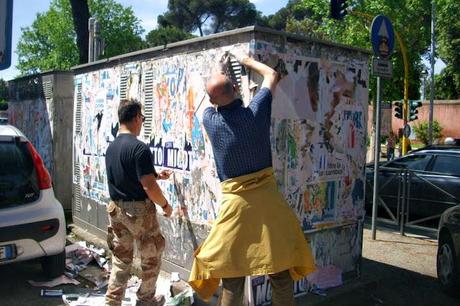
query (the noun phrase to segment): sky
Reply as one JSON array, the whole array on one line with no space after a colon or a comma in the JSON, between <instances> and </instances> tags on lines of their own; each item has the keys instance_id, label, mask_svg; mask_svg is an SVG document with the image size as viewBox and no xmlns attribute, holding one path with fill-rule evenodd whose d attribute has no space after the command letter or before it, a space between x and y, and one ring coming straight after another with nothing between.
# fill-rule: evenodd
<instances>
[{"instance_id":1,"label":"sky","mask_svg":"<svg viewBox=\"0 0 460 306\"><path fill-rule=\"evenodd\" d=\"M19 75L19 71L15 68L17 64L16 46L21 35L21 28L30 26L35 19L37 13L42 13L47 11L51 1L47 0L13 0L13 25L12 48L12 63L10 68L0 71L0 79L10 80ZM141 25L145 30L144 35L157 27L157 15L164 13L167 9L168 0L116 0L124 6L131 6L134 12L135 16L141 20ZM257 10L261 11L265 16L276 12L287 4L288 0L251 0L256 6Z\"/></svg>"},{"instance_id":2,"label":"sky","mask_svg":"<svg viewBox=\"0 0 460 306\"><path fill-rule=\"evenodd\" d=\"M35 19L37 13L41 13L46 12L51 1L47 0L13 0L13 18L12 55L12 63L10 68L5 70L0 71L0 79L11 80L20 73L15 67L17 64L16 46L21 35L21 28L30 26ZM116 0L124 6L131 6L135 14L141 21L141 25L145 30L144 34L157 27L157 15L164 13L167 9L168 0ZM257 10L261 11L265 15L273 14L286 5L289 0L249 0L256 5ZM435 74L443 68L443 64L436 64Z\"/></svg>"}]
</instances>

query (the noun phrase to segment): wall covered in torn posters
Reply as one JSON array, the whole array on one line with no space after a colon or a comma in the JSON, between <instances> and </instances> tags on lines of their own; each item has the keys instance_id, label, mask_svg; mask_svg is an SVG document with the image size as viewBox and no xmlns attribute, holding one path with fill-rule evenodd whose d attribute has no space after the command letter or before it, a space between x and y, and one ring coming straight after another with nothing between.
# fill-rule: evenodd
<instances>
[{"instance_id":1,"label":"wall covered in torn posters","mask_svg":"<svg viewBox=\"0 0 460 306\"><path fill-rule=\"evenodd\" d=\"M343 50L326 48L322 49L316 45L298 47L295 43L284 47L288 52L280 54L274 63L273 54L278 54L277 46L264 42L257 42L254 46L257 58L276 66L283 77L276 90L272 110L272 141L273 163L278 184L285 195L290 205L298 215L304 230L310 230L355 221L363 214L363 178L366 148L368 88L367 57L350 58Z\"/></svg>"},{"instance_id":2,"label":"wall covered in torn posters","mask_svg":"<svg viewBox=\"0 0 460 306\"><path fill-rule=\"evenodd\" d=\"M9 124L15 126L22 131L25 135L32 143L39 153L42 158L45 165L49 172L53 174L53 154L52 123L51 121L53 116L49 111L49 106L45 98L36 98L32 99L26 99L19 102L9 102L8 117Z\"/></svg>"},{"instance_id":3,"label":"wall covered in torn posters","mask_svg":"<svg viewBox=\"0 0 460 306\"><path fill-rule=\"evenodd\" d=\"M107 204L108 196L104 158L106 147L118 135L117 108L121 98L137 98L144 104L146 119L140 139L149 143L157 170L172 169L175 173L169 181L162 181L160 185L178 214L170 221L162 220L163 231L169 242L165 257L183 267L190 268L193 251L191 236L196 235L198 241L203 239L218 214L220 191L209 141L201 123L202 112L209 104L205 89L205 81L228 48L218 48L131 63L77 75L75 79L76 105L76 126L74 153L75 172L74 183L80 186L82 196L103 205ZM271 128L273 164L278 184L289 204L295 211L304 230L309 233L327 227L356 222L363 215L364 169L365 164L368 81L367 56L353 51L310 43L294 43L280 46L267 41L253 40L247 43L234 46L250 52L253 56L277 69L283 76L274 96ZM333 254L338 240L333 238L328 245L327 232L317 233L311 243L319 263L326 264L339 264ZM246 105L257 89L258 77L249 72L241 78L241 91ZM347 271L354 268L354 260L361 252L356 234L346 236L340 243L350 245ZM179 217L178 208L182 202L186 205L195 232L191 231Z\"/></svg>"}]
</instances>

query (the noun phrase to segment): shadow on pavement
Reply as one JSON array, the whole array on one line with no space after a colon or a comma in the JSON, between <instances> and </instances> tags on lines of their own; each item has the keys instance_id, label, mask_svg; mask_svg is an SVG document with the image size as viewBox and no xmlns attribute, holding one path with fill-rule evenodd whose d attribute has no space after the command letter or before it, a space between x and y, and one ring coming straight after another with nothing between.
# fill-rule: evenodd
<instances>
[{"instance_id":1,"label":"shadow on pavement","mask_svg":"<svg viewBox=\"0 0 460 306\"><path fill-rule=\"evenodd\" d=\"M44 297L40 296L41 289L62 289L66 293L78 293L90 291L82 285L77 286L73 285L63 285L52 288L40 288L31 286L27 281L29 280L40 281L45 281L46 279L43 275L39 259L30 261L22 262L0 266L1 285L0 288L0 305L4 306L17 305L50 306L65 305L63 302L61 297Z\"/></svg>"},{"instance_id":2,"label":"shadow on pavement","mask_svg":"<svg viewBox=\"0 0 460 306\"><path fill-rule=\"evenodd\" d=\"M320 305L349 306L355 305L366 306L377 306L381 305L402 306L436 305L451 306L460 305L460 299L451 297L442 292L436 278L428 276L383 263L363 258L361 270L362 272L360 279L345 283L343 287L335 288L327 291L327 297L314 296L310 294L297 302L297 305Z\"/></svg>"}]
</instances>

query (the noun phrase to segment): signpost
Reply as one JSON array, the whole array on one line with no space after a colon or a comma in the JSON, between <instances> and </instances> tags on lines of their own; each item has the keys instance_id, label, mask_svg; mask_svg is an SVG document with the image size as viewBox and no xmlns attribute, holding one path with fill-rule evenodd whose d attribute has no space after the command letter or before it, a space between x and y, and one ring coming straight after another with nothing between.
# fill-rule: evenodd
<instances>
[{"instance_id":1,"label":"signpost","mask_svg":"<svg viewBox=\"0 0 460 306\"><path fill-rule=\"evenodd\" d=\"M388 59L392 53L394 49L394 30L390 20L386 16L382 15L377 15L374 19L371 26L371 41L373 50L375 54L379 57L384 59Z\"/></svg>"},{"instance_id":2,"label":"signpost","mask_svg":"<svg viewBox=\"0 0 460 306\"><path fill-rule=\"evenodd\" d=\"M9 68L11 64L11 51L12 29L12 18L13 0L0 0L0 70L3 70Z\"/></svg>"},{"instance_id":3,"label":"signpost","mask_svg":"<svg viewBox=\"0 0 460 306\"><path fill-rule=\"evenodd\" d=\"M376 108L375 133L374 166L373 204L372 219L372 240L376 239L376 223L378 196L378 190L380 151L380 142L381 110L381 99L380 95L381 89L381 77L391 78L392 74L392 66L389 60L394 48L394 32L393 27L390 21L386 16L379 15L374 18L371 27L371 41L373 50L377 58L373 62L373 73L377 78L377 91L375 107Z\"/></svg>"},{"instance_id":4,"label":"signpost","mask_svg":"<svg viewBox=\"0 0 460 306\"><path fill-rule=\"evenodd\" d=\"M404 125L403 131L403 135L407 138L409 138L409 137L411 133L411 128L409 124L405 124L407 125Z\"/></svg>"},{"instance_id":5,"label":"signpost","mask_svg":"<svg viewBox=\"0 0 460 306\"><path fill-rule=\"evenodd\" d=\"M392 71L393 73L392 67L392 63L390 60L386 60L378 58L374 58L373 60L372 69L372 73L374 76L386 78L392 78Z\"/></svg>"}]
</instances>

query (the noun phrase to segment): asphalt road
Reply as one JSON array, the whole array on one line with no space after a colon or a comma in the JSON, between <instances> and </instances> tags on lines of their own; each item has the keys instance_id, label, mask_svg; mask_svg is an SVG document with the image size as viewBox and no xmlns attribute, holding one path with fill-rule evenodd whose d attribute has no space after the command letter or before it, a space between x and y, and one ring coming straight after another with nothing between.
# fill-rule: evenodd
<instances>
[{"instance_id":1,"label":"asphalt road","mask_svg":"<svg viewBox=\"0 0 460 306\"><path fill-rule=\"evenodd\" d=\"M43 276L41 266L38 260L30 261L0 266L0 306L7 306L29 305L38 306L51 306L64 305L61 298L53 297L40 297L40 291L42 288L33 287L27 282L28 280L41 281L45 280ZM62 289L67 293L72 293L81 292L86 290L84 284L79 286L71 285L66 285L55 287L49 289Z\"/></svg>"},{"instance_id":2,"label":"asphalt road","mask_svg":"<svg viewBox=\"0 0 460 306\"><path fill-rule=\"evenodd\" d=\"M460 299L451 297L442 292L436 278L436 255L437 245L436 240L420 236L404 237L390 230L377 231L377 240L372 240L370 231L367 227L364 231L363 248L363 258L360 279L352 281L339 288L328 290L325 297L309 295L297 301L298 306L303 305L366 306L378 306L382 305L397 306L441 305L446 306L460 305ZM30 261L16 264L0 266L0 306L32 305L45 306L64 305L60 298L40 297L40 288L34 287L28 284L27 280L43 281L40 263L36 261ZM81 286L68 285L60 286L52 289L62 289L67 293L72 293L89 291L83 282Z\"/></svg>"},{"instance_id":3,"label":"asphalt road","mask_svg":"<svg viewBox=\"0 0 460 306\"><path fill-rule=\"evenodd\" d=\"M307 296L302 305L366 306L432 306L436 305L445 306L460 306L460 299L449 296L444 293L437 281L436 272L436 263L437 241L429 237L406 234L409 236L401 236L398 232L387 228L377 231L376 240L372 240L369 226L365 227L363 235L363 255L360 279L352 281L343 287L327 290L327 297Z\"/></svg>"}]
</instances>

